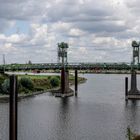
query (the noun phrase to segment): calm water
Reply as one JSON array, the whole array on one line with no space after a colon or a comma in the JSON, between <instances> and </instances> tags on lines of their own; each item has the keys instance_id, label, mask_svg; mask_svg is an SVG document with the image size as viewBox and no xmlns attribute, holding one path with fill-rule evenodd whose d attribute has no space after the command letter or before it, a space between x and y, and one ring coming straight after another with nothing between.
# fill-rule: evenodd
<instances>
[{"instance_id":1,"label":"calm water","mask_svg":"<svg viewBox=\"0 0 140 140\"><path fill-rule=\"evenodd\" d=\"M73 97L66 99L57 98L53 97L50 93L46 93L32 98L25 99L19 102L19 110L18 119L19 123L18 140L95 140L126 140L126 130L129 125L136 133L140 133L140 103L138 102L133 105L130 101L126 107L124 96L124 77L127 75L106 75L102 74L98 75L94 74L87 74L85 75L81 75L88 79L86 83L79 85L79 90L78 97ZM0 105L0 140L8 140L8 108L8 104L2 103ZM138 76L138 83L140 83L140 76Z\"/></svg>"}]
</instances>

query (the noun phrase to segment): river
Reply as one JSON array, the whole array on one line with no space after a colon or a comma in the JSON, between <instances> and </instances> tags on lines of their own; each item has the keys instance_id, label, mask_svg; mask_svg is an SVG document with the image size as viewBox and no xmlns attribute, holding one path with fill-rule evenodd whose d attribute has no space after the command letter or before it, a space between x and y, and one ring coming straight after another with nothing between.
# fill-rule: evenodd
<instances>
[{"instance_id":1,"label":"river","mask_svg":"<svg viewBox=\"0 0 140 140\"><path fill-rule=\"evenodd\" d=\"M19 104L18 111L18 140L126 140L126 131L128 126L137 133L140 133L140 102L134 103L129 102L126 106L124 95L124 80L127 75L130 79L130 75L100 74L84 74L83 77L87 78L86 83L79 85L78 97L71 97L66 99L56 98L50 95L52 93L46 93L30 98L24 99L17 104ZM9 107L9 103L0 103L0 140L8 140L8 133L9 128L8 124L9 118L8 119ZM139 88L140 90L140 76L138 76L138 80Z\"/></svg>"}]
</instances>

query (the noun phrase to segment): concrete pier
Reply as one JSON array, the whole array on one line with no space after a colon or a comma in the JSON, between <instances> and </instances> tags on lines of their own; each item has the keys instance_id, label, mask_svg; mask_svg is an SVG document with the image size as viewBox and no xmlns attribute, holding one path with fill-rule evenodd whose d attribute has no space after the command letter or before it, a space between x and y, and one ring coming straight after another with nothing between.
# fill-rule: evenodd
<instances>
[{"instance_id":1,"label":"concrete pier","mask_svg":"<svg viewBox=\"0 0 140 140\"><path fill-rule=\"evenodd\" d=\"M18 123L17 118L17 99L18 101L17 97L18 99L17 95L18 97L17 93L18 95L17 90L17 76L13 75L11 76L10 77L10 96L9 111L9 140L17 140L17 121Z\"/></svg>"},{"instance_id":2,"label":"concrete pier","mask_svg":"<svg viewBox=\"0 0 140 140\"><path fill-rule=\"evenodd\" d=\"M128 93L130 95L140 95L140 92L137 88L137 82L136 71L134 69L131 74L131 88Z\"/></svg>"},{"instance_id":3,"label":"concrete pier","mask_svg":"<svg viewBox=\"0 0 140 140\"><path fill-rule=\"evenodd\" d=\"M140 100L140 92L137 88L137 81L136 72L134 69L131 74L131 87L129 91L127 93L128 88L128 84L127 86L128 82L126 79L125 86L126 89L125 94L125 98L126 102L128 100Z\"/></svg>"},{"instance_id":4,"label":"concrete pier","mask_svg":"<svg viewBox=\"0 0 140 140\"><path fill-rule=\"evenodd\" d=\"M65 68L62 68L61 73L61 88L58 90L53 91L55 95L55 97L69 97L74 95L74 93L72 89L70 89L69 84L69 71L64 69Z\"/></svg>"}]
</instances>

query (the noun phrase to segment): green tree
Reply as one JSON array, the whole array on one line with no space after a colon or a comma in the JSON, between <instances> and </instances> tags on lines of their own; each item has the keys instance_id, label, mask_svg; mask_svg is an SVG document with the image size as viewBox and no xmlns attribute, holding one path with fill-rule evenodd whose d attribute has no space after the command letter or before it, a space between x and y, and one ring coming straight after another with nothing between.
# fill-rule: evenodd
<instances>
[{"instance_id":1,"label":"green tree","mask_svg":"<svg viewBox=\"0 0 140 140\"><path fill-rule=\"evenodd\" d=\"M24 77L20 79L19 82L21 86L27 89L32 90L34 87L34 83L33 82L30 78Z\"/></svg>"},{"instance_id":2,"label":"green tree","mask_svg":"<svg viewBox=\"0 0 140 140\"><path fill-rule=\"evenodd\" d=\"M10 80L9 79L5 79L1 86L3 94L4 93L5 94L9 94L10 84Z\"/></svg>"},{"instance_id":3,"label":"green tree","mask_svg":"<svg viewBox=\"0 0 140 140\"><path fill-rule=\"evenodd\" d=\"M53 77L50 79L50 83L52 87L56 87L60 85L60 79L57 77Z\"/></svg>"}]
</instances>

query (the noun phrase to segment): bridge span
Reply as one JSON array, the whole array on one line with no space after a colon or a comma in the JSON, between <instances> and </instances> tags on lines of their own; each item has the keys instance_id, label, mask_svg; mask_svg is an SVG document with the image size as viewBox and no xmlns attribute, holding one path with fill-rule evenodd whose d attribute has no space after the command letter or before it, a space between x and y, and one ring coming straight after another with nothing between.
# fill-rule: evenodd
<instances>
[{"instance_id":1,"label":"bridge span","mask_svg":"<svg viewBox=\"0 0 140 140\"><path fill-rule=\"evenodd\" d=\"M58 70L56 69L60 70L64 67L68 70L129 70L131 69L131 65L128 63L69 63L62 65L62 63L36 63L32 64L10 64L0 65L0 71L20 71L24 70L22 71L31 70ZM136 66L135 65L135 69L136 69L140 70L140 65Z\"/></svg>"}]
</instances>

